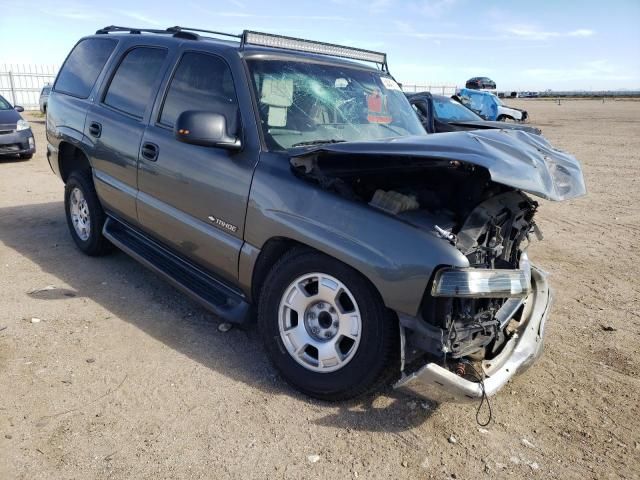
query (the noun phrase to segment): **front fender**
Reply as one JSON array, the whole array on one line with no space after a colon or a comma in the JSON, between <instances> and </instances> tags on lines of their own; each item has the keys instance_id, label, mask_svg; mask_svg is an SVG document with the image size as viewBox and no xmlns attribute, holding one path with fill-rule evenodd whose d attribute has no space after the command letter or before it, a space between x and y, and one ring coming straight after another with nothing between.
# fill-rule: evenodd
<instances>
[{"instance_id":1,"label":"front fender","mask_svg":"<svg viewBox=\"0 0 640 480\"><path fill-rule=\"evenodd\" d=\"M255 173L248 208L245 235L246 242L260 249L270 238L283 237L300 242L337 259L357 270L370 280L380 293L386 306L396 311L412 315L417 314L425 290L435 268L441 265L468 266L467 258L447 242L434 234L414 227L364 204L349 200L296 177L290 169L287 159L280 156L267 154L263 156Z\"/></svg>"}]
</instances>

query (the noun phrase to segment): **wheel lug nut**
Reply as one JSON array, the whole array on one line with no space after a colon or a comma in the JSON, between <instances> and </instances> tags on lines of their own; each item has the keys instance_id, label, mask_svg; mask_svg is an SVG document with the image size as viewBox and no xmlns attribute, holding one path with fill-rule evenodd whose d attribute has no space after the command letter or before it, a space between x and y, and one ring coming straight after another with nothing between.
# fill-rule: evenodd
<instances>
[{"instance_id":1,"label":"wheel lug nut","mask_svg":"<svg viewBox=\"0 0 640 480\"><path fill-rule=\"evenodd\" d=\"M332 336L332 332L328 331L326 331L324 335L326 338L330 338Z\"/></svg>"},{"instance_id":2,"label":"wheel lug nut","mask_svg":"<svg viewBox=\"0 0 640 480\"><path fill-rule=\"evenodd\" d=\"M307 317L311 320L315 319L316 316L314 312L310 312Z\"/></svg>"},{"instance_id":3,"label":"wheel lug nut","mask_svg":"<svg viewBox=\"0 0 640 480\"><path fill-rule=\"evenodd\" d=\"M333 322L333 327L338 327L339 323L337 320Z\"/></svg>"},{"instance_id":4,"label":"wheel lug nut","mask_svg":"<svg viewBox=\"0 0 640 480\"><path fill-rule=\"evenodd\" d=\"M320 309L324 309L324 303L318 303L317 307Z\"/></svg>"},{"instance_id":5,"label":"wheel lug nut","mask_svg":"<svg viewBox=\"0 0 640 480\"><path fill-rule=\"evenodd\" d=\"M336 311L334 307L330 307L329 311L332 313L335 313Z\"/></svg>"},{"instance_id":6,"label":"wheel lug nut","mask_svg":"<svg viewBox=\"0 0 640 480\"><path fill-rule=\"evenodd\" d=\"M316 334L316 335L320 333L320 329L317 327L313 327L312 329L312 333Z\"/></svg>"}]
</instances>

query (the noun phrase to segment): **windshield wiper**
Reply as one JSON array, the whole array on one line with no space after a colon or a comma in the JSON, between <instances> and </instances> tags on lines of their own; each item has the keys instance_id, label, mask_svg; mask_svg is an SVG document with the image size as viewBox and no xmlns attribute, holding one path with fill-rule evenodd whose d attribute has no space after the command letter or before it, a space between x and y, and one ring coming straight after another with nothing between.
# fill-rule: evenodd
<instances>
[{"instance_id":1,"label":"windshield wiper","mask_svg":"<svg viewBox=\"0 0 640 480\"><path fill-rule=\"evenodd\" d=\"M322 139L318 140L315 140L299 142L292 145L290 147L307 146L315 145L328 144L341 143L346 142L346 140L332 139Z\"/></svg>"}]
</instances>

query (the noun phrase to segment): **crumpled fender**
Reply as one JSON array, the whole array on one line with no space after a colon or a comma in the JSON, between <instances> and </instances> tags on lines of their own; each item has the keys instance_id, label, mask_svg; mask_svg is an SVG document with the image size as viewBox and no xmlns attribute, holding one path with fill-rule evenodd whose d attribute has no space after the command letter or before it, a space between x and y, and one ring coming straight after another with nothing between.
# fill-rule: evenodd
<instances>
[{"instance_id":1,"label":"crumpled fender","mask_svg":"<svg viewBox=\"0 0 640 480\"><path fill-rule=\"evenodd\" d=\"M586 191L581 165L572 155L555 148L543 137L518 130L474 130L443 133L420 136L409 136L362 142L351 142L328 144L291 150L291 162L294 167L304 167L308 172L316 170L325 175L330 175L333 169L338 172L344 169L345 157L350 157L349 170L357 170L359 165L366 169L368 159L388 158L386 164L393 169L393 157L403 158L401 163L422 163L426 160L441 161L457 161L482 167L488 171L492 181L517 189L548 200L560 201L582 196Z\"/></svg>"}]
</instances>

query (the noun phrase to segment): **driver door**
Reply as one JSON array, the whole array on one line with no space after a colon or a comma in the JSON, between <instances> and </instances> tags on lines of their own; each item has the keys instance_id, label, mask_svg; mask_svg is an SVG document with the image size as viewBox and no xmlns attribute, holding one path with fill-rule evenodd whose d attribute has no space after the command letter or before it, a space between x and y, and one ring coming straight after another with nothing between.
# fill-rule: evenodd
<instances>
[{"instance_id":1,"label":"driver door","mask_svg":"<svg viewBox=\"0 0 640 480\"><path fill-rule=\"evenodd\" d=\"M225 60L213 54L195 51L184 51L168 81L164 96L159 96L157 105L141 142L138 181L139 192L137 200L138 217L142 227L147 233L179 254L206 269L232 281L237 278L239 252L242 246L245 215L253 169L258 154L249 147L235 152L221 148L199 146L180 142L174 137L173 126L179 114L188 110L200 110L216 112L225 116L230 134L239 134L240 115L231 71Z\"/></svg>"}]
</instances>

